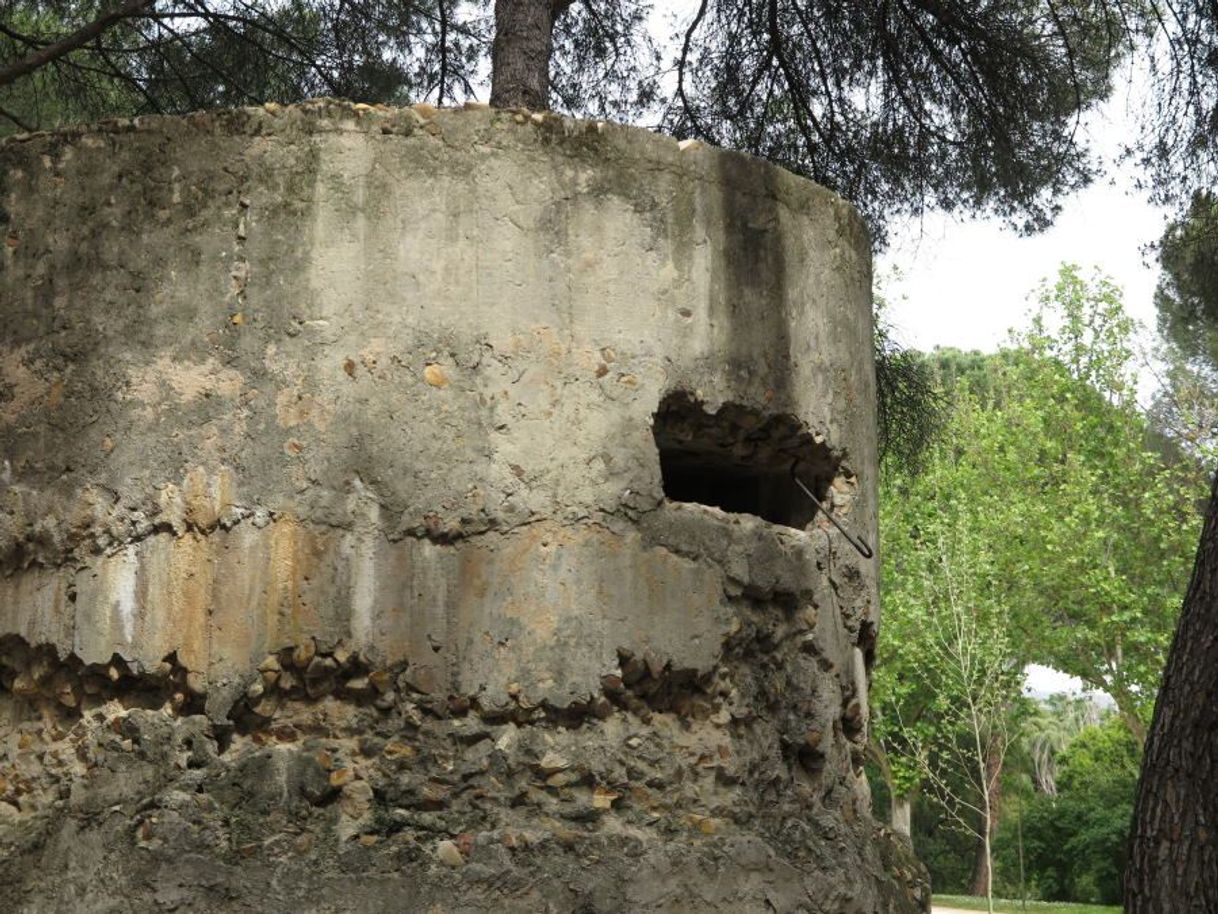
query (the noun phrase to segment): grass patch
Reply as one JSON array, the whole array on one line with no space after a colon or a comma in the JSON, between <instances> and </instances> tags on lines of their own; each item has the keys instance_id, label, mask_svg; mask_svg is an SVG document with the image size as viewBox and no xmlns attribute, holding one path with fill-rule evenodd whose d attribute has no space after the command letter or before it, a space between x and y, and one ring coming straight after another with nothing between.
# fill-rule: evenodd
<instances>
[{"instance_id":1,"label":"grass patch","mask_svg":"<svg viewBox=\"0 0 1218 914\"><path fill-rule=\"evenodd\" d=\"M1028 901L1024 909L1020 901L994 898L994 911L1003 914L1022 914L1026 910L1030 914L1121 914L1120 907L1110 906L1056 902ZM934 904L970 911L986 911L987 907L985 897L936 895L933 900Z\"/></svg>"}]
</instances>

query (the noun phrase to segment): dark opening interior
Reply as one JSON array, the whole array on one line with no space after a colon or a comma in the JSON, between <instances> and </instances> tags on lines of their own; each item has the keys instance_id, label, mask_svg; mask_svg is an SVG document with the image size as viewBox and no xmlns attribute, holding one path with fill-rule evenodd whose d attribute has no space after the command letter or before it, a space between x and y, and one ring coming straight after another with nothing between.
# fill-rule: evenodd
<instances>
[{"instance_id":1,"label":"dark opening interior","mask_svg":"<svg viewBox=\"0 0 1218 914\"><path fill-rule=\"evenodd\" d=\"M697 503L716 507L731 513L751 514L773 523L802 528L813 519L815 509L785 472L754 471L747 466L728 461L719 463L692 455L661 451L661 466L665 496L673 501Z\"/></svg>"},{"instance_id":2,"label":"dark opening interior","mask_svg":"<svg viewBox=\"0 0 1218 914\"><path fill-rule=\"evenodd\" d=\"M818 443L800 421L789 414L767 414L734 404L726 404L713 414L706 411L701 403L683 392L667 396L654 416L653 430L659 454L665 496L672 501L698 503L734 513L751 514L773 523L804 529L815 516L816 508L792 480L791 467L797 465L800 478L822 501L839 463L825 443Z\"/></svg>"}]
</instances>

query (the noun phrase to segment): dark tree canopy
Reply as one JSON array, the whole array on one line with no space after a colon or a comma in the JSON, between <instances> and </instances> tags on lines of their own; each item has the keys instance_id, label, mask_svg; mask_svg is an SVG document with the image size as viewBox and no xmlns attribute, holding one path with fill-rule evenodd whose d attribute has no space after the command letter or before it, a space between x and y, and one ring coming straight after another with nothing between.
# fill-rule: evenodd
<instances>
[{"instance_id":1,"label":"dark tree canopy","mask_svg":"<svg viewBox=\"0 0 1218 914\"><path fill-rule=\"evenodd\" d=\"M483 41L482 34L454 28L445 38L445 59L434 53L444 24L432 3L422 5L362 0L358 10L341 0L291 0L268 3L239 1L188 0L144 4L96 38L52 59L28 79L5 87L0 102L7 117L38 127L105 114L173 113L200 108L296 100L318 95L336 95L362 101L398 99L407 88L436 92L441 85L449 92L473 76L474 43ZM0 86L4 85L4 66L82 29L114 4L99 0L2 0L4 13L0 21Z\"/></svg>"},{"instance_id":2,"label":"dark tree canopy","mask_svg":"<svg viewBox=\"0 0 1218 914\"><path fill-rule=\"evenodd\" d=\"M1184 215L1169 225L1158 246L1162 273L1155 297L1159 328L1164 337L1187 358L1218 367L1218 197L1208 189L1195 193Z\"/></svg>"},{"instance_id":3,"label":"dark tree canopy","mask_svg":"<svg viewBox=\"0 0 1218 914\"><path fill-rule=\"evenodd\" d=\"M425 99L444 106L483 94L494 41L496 19L489 0L131 0L0 0L0 111L16 128L38 128L113 114L174 113L209 107L292 101L325 95L372 103L407 103ZM646 27L647 6L641 3L586 0L577 4L557 3L550 73L553 99L569 112L631 119L654 100L658 66ZM114 11L125 11L100 34L45 62L32 73L12 74L14 66Z\"/></svg>"},{"instance_id":4,"label":"dark tree canopy","mask_svg":"<svg viewBox=\"0 0 1218 914\"><path fill-rule=\"evenodd\" d=\"M1058 197L1092 178L1092 164L1076 127L1079 113L1108 93L1108 73L1125 34L1103 4L1035 2L974 3L967 0L867 0L847 5L826 0L704 0L683 41L678 104L669 120L673 129L768 158L831 187L862 206L875 225L898 213L916 213L925 208L995 212L1030 230L1046 226L1058 209Z\"/></svg>"},{"instance_id":5,"label":"dark tree canopy","mask_svg":"<svg viewBox=\"0 0 1218 914\"><path fill-rule=\"evenodd\" d=\"M1140 57L1147 69L1147 95L1142 113L1143 134L1129 149L1145 170L1146 187L1153 199L1186 207L1195 191L1212 189L1218 182L1218 5L1202 0L1171 2L1148 0L1141 24L1147 53Z\"/></svg>"},{"instance_id":6,"label":"dark tree canopy","mask_svg":"<svg viewBox=\"0 0 1218 914\"><path fill-rule=\"evenodd\" d=\"M1129 144L1161 198L1181 199L1218 178L1212 127L1218 107L1218 22L1212 3L1151 0L867 0L846 4L821 0L701 0L691 20L671 23L671 36L649 32L650 0L55 0L0 0L0 118L9 130L38 128L115 114L164 113L329 95L367 102L453 104L488 92L496 104L550 106L566 113L654 123L672 132L760 155L836 190L862 208L880 242L889 220L933 208L997 214L1023 230L1036 230L1051 222L1063 194L1088 182L1098 171L1078 118L1110 93L1122 54L1153 76L1142 136Z\"/></svg>"},{"instance_id":7,"label":"dark tree canopy","mask_svg":"<svg viewBox=\"0 0 1218 914\"><path fill-rule=\"evenodd\" d=\"M915 478L921 471L930 448L940 435L946 420L947 404L935 377L935 368L931 358L915 350L904 348L896 339L893 331L880 310L876 317L874 334L878 443L881 462L886 465L899 467L908 478Z\"/></svg>"},{"instance_id":8,"label":"dark tree canopy","mask_svg":"<svg viewBox=\"0 0 1218 914\"><path fill-rule=\"evenodd\" d=\"M816 0L703 0L691 21L674 24L671 36L653 36L647 28L652 4L640 0L0 0L0 112L13 126L40 127L110 114L165 112L332 95L367 102L451 104L484 93L489 67L496 103L547 105L568 113L658 123L673 132L752 152L832 187L861 207L880 237L889 218L930 208L998 213L1023 229L1041 228L1052 219L1061 194L1088 181L1096 171L1077 126L1079 114L1108 94L1113 64L1154 5L1127 0L1008 0L981 4L965 0L872 0L847 4ZM664 60L655 41L670 41ZM80 37L102 19L106 27Z\"/></svg>"}]
</instances>

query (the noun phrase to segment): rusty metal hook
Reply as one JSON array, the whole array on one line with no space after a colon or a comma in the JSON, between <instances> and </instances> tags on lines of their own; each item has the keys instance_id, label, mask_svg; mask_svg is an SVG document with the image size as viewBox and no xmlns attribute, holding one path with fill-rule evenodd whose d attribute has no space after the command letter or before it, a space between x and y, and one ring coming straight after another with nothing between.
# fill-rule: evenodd
<instances>
[{"instance_id":1,"label":"rusty metal hook","mask_svg":"<svg viewBox=\"0 0 1218 914\"><path fill-rule=\"evenodd\" d=\"M796 484L812 502L819 511L830 521L863 558L870 559L874 557L874 553L870 546L860 537L856 537L849 533L803 482L795 472L799 462L798 458L791 466L791 475Z\"/></svg>"}]
</instances>

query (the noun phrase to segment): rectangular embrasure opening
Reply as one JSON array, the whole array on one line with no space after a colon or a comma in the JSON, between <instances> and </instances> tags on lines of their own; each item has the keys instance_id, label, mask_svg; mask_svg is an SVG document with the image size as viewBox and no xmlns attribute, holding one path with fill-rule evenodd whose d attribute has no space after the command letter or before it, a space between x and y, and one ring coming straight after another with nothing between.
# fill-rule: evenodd
<instances>
[{"instance_id":1,"label":"rectangular embrasure opening","mask_svg":"<svg viewBox=\"0 0 1218 914\"><path fill-rule=\"evenodd\" d=\"M822 501L837 470L837 462L826 444L818 443L798 419L788 414L766 414L737 404L726 404L714 413L707 412L701 403L682 391L665 397L654 417L653 431L659 454L665 496L672 501L705 504L731 513L750 514L772 523L804 530L817 513L814 505L797 486L791 472L794 466L800 478Z\"/></svg>"}]
</instances>

